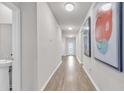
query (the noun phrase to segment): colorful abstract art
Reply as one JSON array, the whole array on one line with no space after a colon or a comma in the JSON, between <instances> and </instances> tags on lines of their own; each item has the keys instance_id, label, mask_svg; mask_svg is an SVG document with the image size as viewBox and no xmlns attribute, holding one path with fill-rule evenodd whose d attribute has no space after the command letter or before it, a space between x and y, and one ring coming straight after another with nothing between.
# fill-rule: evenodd
<instances>
[{"instance_id":1,"label":"colorful abstract art","mask_svg":"<svg viewBox=\"0 0 124 93\"><path fill-rule=\"evenodd\" d=\"M103 11L99 11L97 14L96 26L95 31L95 38L97 43L97 47L100 53L105 54L107 53L108 49L108 43L111 37L112 31L112 9L110 8L109 10Z\"/></svg>"},{"instance_id":2,"label":"colorful abstract art","mask_svg":"<svg viewBox=\"0 0 124 93\"><path fill-rule=\"evenodd\" d=\"M120 71L122 71L121 53L121 39L123 38L120 38L122 29L120 25L121 23L120 17L121 13L120 15L121 4L119 3L97 3L94 9L95 10L94 14L95 12L94 20L95 18L94 25L94 50L95 48L94 52L95 58L99 60L99 61L109 65L110 66L115 68L119 70Z\"/></svg>"}]
</instances>

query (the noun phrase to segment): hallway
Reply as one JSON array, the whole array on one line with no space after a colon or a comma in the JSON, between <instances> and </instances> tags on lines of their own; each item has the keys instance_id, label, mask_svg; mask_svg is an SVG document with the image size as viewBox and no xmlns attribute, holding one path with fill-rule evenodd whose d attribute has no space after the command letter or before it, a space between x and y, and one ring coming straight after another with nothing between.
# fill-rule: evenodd
<instances>
[{"instance_id":1,"label":"hallway","mask_svg":"<svg viewBox=\"0 0 124 93\"><path fill-rule=\"evenodd\" d=\"M63 2L65 1L60 2L56 1L56 2L49 1L51 2L0 2L0 91L38 91L124 91L124 32L124 2L81 2Z\"/></svg>"},{"instance_id":2,"label":"hallway","mask_svg":"<svg viewBox=\"0 0 124 93\"><path fill-rule=\"evenodd\" d=\"M62 58L62 62L60 66L54 74L51 79L48 83L45 89L43 90L48 91L71 91L69 90L74 91L94 91L95 89L94 87L88 78L86 74L82 68L82 67L81 63L80 65L75 56L66 56Z\"/></svg>"}]
</instances>

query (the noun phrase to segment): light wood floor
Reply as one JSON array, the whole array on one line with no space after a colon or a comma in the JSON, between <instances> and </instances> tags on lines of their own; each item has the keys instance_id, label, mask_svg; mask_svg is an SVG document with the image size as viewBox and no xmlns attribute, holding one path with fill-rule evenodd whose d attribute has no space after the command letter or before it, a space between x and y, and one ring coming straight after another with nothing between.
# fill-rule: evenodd
<instances>
[{"instance_id":1,"label":"light wood floor","mask_svg":"<svg viewBox=\"0 0 124 93\"><path fill-rule=\"evenodd\" d=\"M48 91L94 91L95 89L93 85L88 78L81 65L77 60L76 57L72 56L66 56L65 58L64 56L62 60L64 61L62 63L55 73L52 77L50 81L48 83L45 89L43 90Z\"/></svg>"}]
</instances>

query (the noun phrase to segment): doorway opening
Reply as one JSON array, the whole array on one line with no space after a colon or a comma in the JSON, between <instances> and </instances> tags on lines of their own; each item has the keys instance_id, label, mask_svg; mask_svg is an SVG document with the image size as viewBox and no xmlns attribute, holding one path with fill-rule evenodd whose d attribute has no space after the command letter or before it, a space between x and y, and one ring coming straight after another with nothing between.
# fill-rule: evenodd
<instances>
[{"instance_id":1,"label":"doorway opening","mask_svg":"<svg viewBox=\"0 0 124 93\"><path fill-rule=\"evenodd\" d=\"M66 55L69 56L75 56L76 54L76 39L74 38L67 38L66 47Z\"/></svg>"},{"instance_id":2,"label":"doorway opening","mask_svg":"<svg viewBox=\"0 0 124 93\"><path fill-rule=\"evenodd\" d=\"M20 10L15 4L11 3L3 2L5 3L0 3L1 4L3 5L7 8L12 11L11 22L12 20L11 27L11 52L10 54L12 63L11 66L12 73L11 74L11 78L8 78L11 80L8 80L12 82L11 83L9 87L10 89L8 90L14 90L18 91L16 90L21 90L21 40L20 35L21 37L20 30ZM6 18L5 19L6 21Z\"/></svg>"}]
</instances>

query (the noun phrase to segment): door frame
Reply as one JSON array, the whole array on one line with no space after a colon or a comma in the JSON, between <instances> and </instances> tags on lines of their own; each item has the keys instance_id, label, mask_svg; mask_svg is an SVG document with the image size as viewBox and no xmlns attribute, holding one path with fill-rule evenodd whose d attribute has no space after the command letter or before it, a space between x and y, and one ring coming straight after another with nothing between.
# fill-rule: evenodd
<instances>
[{"instance_id":1,"label":"door frame","mask_svg":"<svg viewBox=\"0 0 124 93\"><path fill-rule=\"evenodd\" d=\"M17 91L21 90L21 37L20 22L20 8L18 8L15 4L8 2L4 2L1 4L3 4L8 7L8 8L12 10L12 48L13 56L12 71L12 90L17 90L15 91L19 90Z\"/></svg>"}]
</instances>

